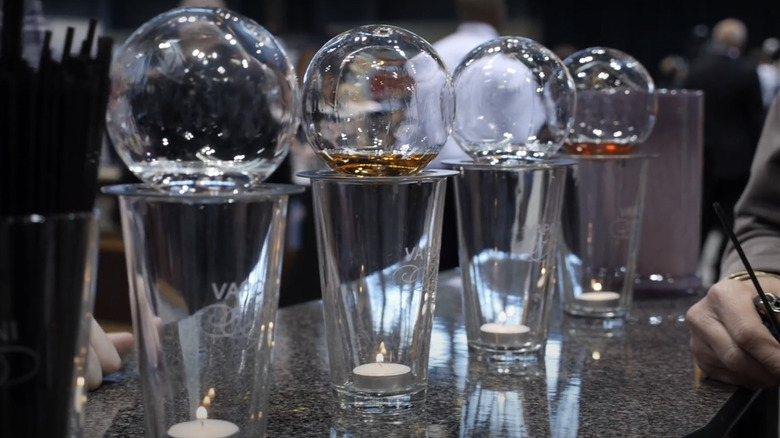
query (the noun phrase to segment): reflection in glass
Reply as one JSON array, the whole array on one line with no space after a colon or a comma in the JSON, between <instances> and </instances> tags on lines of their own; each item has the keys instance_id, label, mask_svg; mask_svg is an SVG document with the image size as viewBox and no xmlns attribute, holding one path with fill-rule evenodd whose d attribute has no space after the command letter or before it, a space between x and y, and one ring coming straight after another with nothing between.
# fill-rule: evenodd
<instances>
[{"instance_id":1,"label":"reflection in glass","mask_svg":"<svg viewBox=\"0 0 780 438\"><path fill-rule=\"evenodd\" d=\"M463 150L476 161L493 164L515 164L548 158L561 147L573 122L575 99L574 83L562 61L551 51L535 41L525 38L507 36L486 42L472 50L457 67L453 74L456 111L453 135Z\"/></svg>"},{"instance_id":2,"label":"reflection in glass","mask_svg":"<svg viewBox=\"0 0 780 438\"><path fill-rule=\"evenodd\" d=\"M570 168L566 176L566 189L562 211L562 238L559 245L558 264L558 287L563 291L565 311L582 316L611 317L626 315L632 303L643 215L649 163L655 156L643 154L625 155L585 155L576 157L577 165Z\"/></svg>"},{"instance_id":3,"label":"reflection in glass","mask_svg":"<svg viewBox=\"0 0 780 438\"><path fill-rule=\"evenodd\" d=\"M332 386L343 407L385 412L423 404L426 396L429 348L435 301L441 233L441 219L446 179L453 171L425 171L418 176L398 177L354 177L330 171L310 172L301 175L312 179L325 320Z\"/></svg>"},{"instance_id":4,"label":"reflection in glass","mask_svg":"<svg viewBox=\"0 0 780 438\"><path fill-rule=\"evenodd\" d=\"M608 417L610 412L625 412L630 402L619 396L621 385L631 384L625 380L630 373L630 366L625 363L627 357L631 356L630 346L627 341L625 323L621 318L609 319L595 319L571 317L567 316L563 321L562 329L565 334L562 339L561 346L560 372L550 390L550 404L552 436L558 438L575 438L579 436L600 436L603 432L593 429L599 427L590 419ZM594 400L594 396L599 402L582 406L581 399ZM613 384L594 386L594 381L608 381ZM643 436L642 432L629 436ZM606 372L610 377L603 377Z\"/></svg>"},{"instance_id":5,"label":"reflection in glass","mask_svg":"<svg viewBox=\"0 0 780 438\"><path fill-rule=\"evenodd\" d=\"M551 436L544 364L532 369L524 368L520 373L511 368L496 369L474 361L469 368L469 374L462 411L459 436L463 438L480 437L511 437L524 438L547 437Z\"/></svg>"},{"instance_id":6,"label":"reflection in glass","mask_svg":"<svg viewBox=\"0 0 780 438\"><path fill-rule=\"evenodd\" d=\"M315 54L305 74L303 98L304 108L304 130L315 152L336 172L354 175L409 175L422 169L438 154L448 137L453 116L451 79L447 70L430 44L410 31L390 25L367 25L345 32L331 39Z\"/></svg>"},{"instance_id":7,"label":"reflection in glass","mask_svg":"<svg viewBox=\"0 0 780 438\"><path fill-rule=\"evenodd\" d=\"M555 251L557 242L566 163L553 160L546 163L513 167L476 163L461 163L454 166L461 172L455 180L455 190L457 203L460 267L463 280L463 300L469 347L496 361L535 360L538 352L542 352L547 337L549 316L552 300Z\"/></svg>"},{"instance_id":8,"label":"reflection in glass","mask_svg":"<svg viewBox=\"0 0 780 438\"><path fill-rule=\"evenodd\" d=\"M629 55L616 49L601 47L590 47L572 54L563 61L568 68L576 86L576 108L573 126L563 150L569 153L583 155L619 155L631 152L637 144L642 143L654 128L657 105L654 81L642 64Z\"/></svg>"},{"instance_id":9,"label":"reflection in glass","mask_svg":"<svg viewBox=\"0 0 780 438\"><path fill-rule=\"evenodd\" d=\"M401 417L395 416L386 416L366 415L358 412L346 410L342 410L333 413L332 421L329 436L331 438L444 438L449 435L443 435L437 426L429 425L429 419L425 411L413 411Z\"/></svg>"},{"instance_id":10,"label":"reflection in glass","mask_svg":"<svg viewBox=\"0 0 780 438\"><path fill-rule=\"evenodd\" d=\"M240 190L269 176L283 160L299 123L300 110L298 84L294 69L281 44L264 28L252 20L225 9L194 7L173 9L150 20L132 34L120 50L112 67L112 91L107 113L107 130L120 157L139 178L160 190L183 192L220 189Z\"/></svg>"}]
</instances>

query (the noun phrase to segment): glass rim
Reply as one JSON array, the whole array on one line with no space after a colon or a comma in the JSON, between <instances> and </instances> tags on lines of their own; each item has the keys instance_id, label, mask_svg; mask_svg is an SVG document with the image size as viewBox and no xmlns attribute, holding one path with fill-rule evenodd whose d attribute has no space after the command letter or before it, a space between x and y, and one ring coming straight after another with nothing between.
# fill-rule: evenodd
<instances>
[{"instance_id":1,"label":"glass rim","mask_svg":"<svg viewBox=\"0 0 780 438\"><path fill-rule=\"evenodd\" d=\"M48 222L61 221L67 221L91 219L98 219L101 213L99 208L93 208L92 210L88 211L61 212L49 213L30 213L6 215L0 215L0 222L9 223L18 223L43 224Z\"/></svg>"},{"instance_id":2,"label":"glass rim","mask_svg":"<svg viewBox=\"0 0 780 438\"><path fill-rule=\"evenodd\" d=\"M450 161L443 161L445 165L473 170L517 171L538 170L556 169L562 167L575 165L576 161L565 156L554 155L549 158L513 164L492 164L470 160Z\"/></svg>"},{"instance_id":3,"label":"glass rim","mask_svg":"<svg viewBox=\"0 0 780 438\"><path fill-rule=\"evenodd\" d=\"M445 169L425 169L416 173L407 175L389 176L358 176L341 173L328 169L307 171L297 173L297 176L314 180L318 180L335 181L341 183L361 184L386 183L423 182L427 180L436 180L445 178L451 176L457 175L457 171Z\"/></svg>"},{"instance_id":4,"label":"glass rim","mask_svg":"<svg viewBox=\"0 0 780 438\"><path fill-rule=\"evenodd\" d=\"M264 183L255 184L236 192L220 191L207 191L179 193L159 190L150 185L142 183L108 185L101 188L101 192L106 194L129 198L145 198L175 202L190 202L194 201L213 202L251 201L276 198L282 196L303 193L307 188L301 185Z\"/></svg>"},{"instance_id":5,"label":"glass rim","mask_svg":"<svg viewBox=\"0 0 780 438\"><path fill-rule=\"evenodd\" d=\"M613 155L605 154L584 155L570 154L561 154L561 155L574 161L575 163L579 161L612 161L635 160L639 160L646 159L644 160L654 159L660 157L660 154L656 153L646 153L642 152L640 153L618 154L611 154Z\"/></svg>"},{"instance_id":6,"label":"glass rim","mask_svg":"<svg viewBox=\"0 0 780 438\"><path fill-rule=\"evenodd\" d=\"M656 89L656 94L663 96L675 96L679 95L688 96L703 96L704 94L703 90L697 89L685 89L665 88Z\"/></svg>"}]
</instances>

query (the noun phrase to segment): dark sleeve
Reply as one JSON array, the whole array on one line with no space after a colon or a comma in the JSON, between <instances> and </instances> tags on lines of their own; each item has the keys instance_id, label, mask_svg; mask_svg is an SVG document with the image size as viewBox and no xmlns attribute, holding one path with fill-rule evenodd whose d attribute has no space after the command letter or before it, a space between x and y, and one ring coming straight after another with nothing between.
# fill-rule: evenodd
<instances>
[{"instance_id":1,"label":"dark sleeve","mask_svg":"<svg viewBox=\"0 0 780 438\"><path fill-rule=\"evenodd\" d=\"M749 182L735 208L735 232L752 267L757 270L780 272L780 105L777 96L774 101L767 115L756 153L753 160ZM721 272L725 275L744 270L743 266L738 255L730 243L723 256Z\"/></svg>"}]
</instances>

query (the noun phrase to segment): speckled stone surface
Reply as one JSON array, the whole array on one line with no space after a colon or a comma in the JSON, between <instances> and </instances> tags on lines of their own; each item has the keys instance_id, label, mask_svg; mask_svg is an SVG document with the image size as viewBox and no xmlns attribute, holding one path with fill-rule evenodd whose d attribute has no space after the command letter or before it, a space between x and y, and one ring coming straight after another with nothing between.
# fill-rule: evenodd
<instances>
[{"instance_id":1,"label":"speckled stone surface","mask_svg":"<svg viewBox=\"0 0 780 438\"><path fill-rule=\"evenodd\" d=\"M543 361L534 366L502 370L479 361L466 345L459 288L452 285L452 271L441 275L431 349L428 396L425 409L393 416L367 418L341 411L334 403L330 390L321 303L316 302L280 309L277 320L277 335L274 351L273 386L267 433L269 437L442 437L680 437L708 423L735 389L697 379L688 345L688 329L684 322L685 311L699 298L695 296L637 300L624 324L611 324L564 316L557 305L553 311L550 336ZM86 412L86 437L143 437L143 412L136 368L131 359L123 372L89 396Z\"/></svg>"}]
</instances>

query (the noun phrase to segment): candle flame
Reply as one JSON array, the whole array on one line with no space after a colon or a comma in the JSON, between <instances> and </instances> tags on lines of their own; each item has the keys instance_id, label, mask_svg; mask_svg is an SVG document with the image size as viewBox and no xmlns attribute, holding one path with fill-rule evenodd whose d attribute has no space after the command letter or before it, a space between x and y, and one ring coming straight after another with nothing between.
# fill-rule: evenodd
<instances>
[{"instance_id":1,"label":"candle flame","mask_svg":"<svg viewBox=\"0 0 780 438\"><path fill-rule=\"evenodd\" d=\"M196 412L196 416L197 420L202 421L206 420L207 418L207 410L205 407L201 406L197 408Z\"/></svg>"},{"instance_id":2,"label":"candle flame","mask_svg":"<svg viewBox=\"0 0 780 438\"><path fill-rule=\"evenodd\" d=\"M384 342L382 341L381 340L379 348L380 352L383 356L387 354L386 348Z\"/></svg>"},{"instance_id":3,"label":"candle flame","mask_svg":"<svg viewBox=\"0 0 780 438\"><path fill-rule=\"evenodd\" d=\"M601 283L595 280L592 280L591 283L593 291L597 291L597 292L602 290L602 286Z\"/></svg>"},{"instance_id":4,"label":"candle flame","mask_svg":"<svg viewBox=\"0 0 780 438\"><path fill-rule=\"evenodd\" d=\"M505 312L501 311L500 312L498 316L498 320L501 324L502 323L506 322L507 318L507 316Z\"/></svg>"},{"instance_id":5,"label":"candle flame","mask_svg":"<svg viewBox=\"0 0 780 438\"><path fill-rule=\"evenodd\" d=\"M210 399L214 399L215 397L215 390L214 388L210 388L208 391L208 396Z\"/></svg>"},{"instance_id":6,"label":"candle flame","mask_svg":"<svg viewBox=\"0 0 780 438\"><path fill-rule=\"evenodd\" d=\"M209 396L207 396L209 395L205 396L202 402L202 405L205 407L209 407L211 404L211 400Z\"/></svg>"},{"instance_id":7,"label":"candle flame","mask_svg":"<svg viewBox=\"0 0 780 438\"><path fill-rule=\"evenodd\" d=\"M384 362L384 355L382 353L378 353L376 357L376 361L377 363L381 363Z\"/></svg>"}]
</instances>

